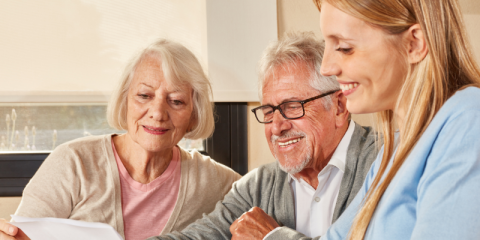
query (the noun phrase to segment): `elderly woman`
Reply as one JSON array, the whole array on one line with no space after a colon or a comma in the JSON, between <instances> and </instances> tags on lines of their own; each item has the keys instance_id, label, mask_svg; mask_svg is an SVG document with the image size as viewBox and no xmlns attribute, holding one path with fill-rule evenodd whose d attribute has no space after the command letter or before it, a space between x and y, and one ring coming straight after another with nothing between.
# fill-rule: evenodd
<instances>
[{"instance_id":1,"label":"elderly woman","mask_svg":"<svg viewBox=\"0 0 480 240\"><path fill-rule=\"evenodd\" d=\"M114 128L128 130L125 134L86 137L66 143L56 148L45 161L24 190L23 197L15 215L31 217L52 217L106 223L112 226L128 240L140 239L181 229L200 217L204 213L212 211L216 202L221 200L240 176L230 169L195 151L188 152L176 145L182 138L197 139L206 138L212 134L214 127L213 107L210 101L211 87L198 61L192 53L180 44L165 40L160 40L148 47L127 66L121 84L113 95L108 107L108 121ZM0 239L16 236L16 239L24 239L24 233L3 220L0 224Z\"/></svg>"}]
</instances>

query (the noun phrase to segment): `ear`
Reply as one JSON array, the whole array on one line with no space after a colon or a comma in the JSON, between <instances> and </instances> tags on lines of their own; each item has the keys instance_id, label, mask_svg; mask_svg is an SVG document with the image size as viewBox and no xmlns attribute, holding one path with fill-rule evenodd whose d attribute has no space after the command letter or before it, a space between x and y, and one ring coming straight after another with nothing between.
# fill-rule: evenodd
<instances>
[{"instance_id":1,"label":"ear","mask_svg":"<svg viewBox=\"0 0 480 240\"><path fill-rule=\"evenodd\" d=\"M425 38L424 34L419 24L414 24L406 31L404 36L407 43L407 46L408 60L410 64L414 64L419 62L423 60L426 56L428 53L428 47Z\"/></svg>"},{"instance_id":2,"label":"ear","mask_svg":"<svg viewBox=\"0 0 480 240\"><path fill-rule=\"evenodd\" d=\"M334 106L335 104L336 110L336 114L335 119L336 117L335 123L337 128L341 128L348 124L348 118L350 114L346 107L346 104L347 100L345 96L342 91L339 91L334 94L333 101Z\"/></svg>"}]
</instances>

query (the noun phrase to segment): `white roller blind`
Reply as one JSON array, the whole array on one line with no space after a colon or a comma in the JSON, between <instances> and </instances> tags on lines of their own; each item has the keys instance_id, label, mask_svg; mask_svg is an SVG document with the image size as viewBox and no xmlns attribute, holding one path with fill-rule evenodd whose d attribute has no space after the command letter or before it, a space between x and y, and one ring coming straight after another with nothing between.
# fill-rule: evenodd
<instances>
[{"instance_id":1,"label":"white roller blind","mask_svg":"<svg viewBox=\"0 0 480 240\"><path fill-rule=\"evenodd\" d=\"M261 52L268 42L276 38L276 4L275 0L257 1L251 0L235 1L213 0L145 0L141 1L115 0L94 1L90 0L27 0L23 1L0 1L0 102L106 102L111 92L117 84L126 62L132 55L156 39L163 37L182 43L196 55L213 80L214 100L221 101L256 101L256 77L255 67ZM261 28L265 31L258 36L252 34L259 32ZM207 18L207 10L213 15ZM219 61L225 65L217 67ZM229 11L220 15L219 11ZM231 77L223 77L225 72ZM209 64L216 66L208 69Z\"/></svg>"},{"instance_id":2,"label":"white roller blind","mask_svg":"<svg viewBox=\"0 0 480 240\"><path fill-rule=\"evenodd\" d=\"M207 1L208 64L214 91L214 97L216 101L245 101L254 102L259 101L257 87L257 64L263 51L270 42L277 39L277 27L276 4L276 0L258 0L220 1Z\"/></svg>"}]
</instances>

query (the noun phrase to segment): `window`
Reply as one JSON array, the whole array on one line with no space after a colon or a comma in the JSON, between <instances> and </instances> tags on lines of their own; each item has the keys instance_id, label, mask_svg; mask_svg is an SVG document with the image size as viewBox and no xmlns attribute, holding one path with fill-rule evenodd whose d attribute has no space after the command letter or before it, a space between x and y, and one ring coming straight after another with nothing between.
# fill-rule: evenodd
<instances>
[{"instance_id":1,"label":"window","mask_svg":"<svg viewBox=\"0 0 480 240\"><path fill-rule=\"evenodd\" d=\"M0 107L1 120L0 135L6 142L10 142L13 131L13 143L3 145L14 145L13 149L0 150L0 196L21 196L25 186L55 146L60 144L83 136L108 134L115 132L120 134L124 132L112 129L106 122L105 114L106 104L8 104ZM178 145L186 149L196 149L205 155L209 155L215 160L233 169L243 175L248 172L247 133L247 103L216 103L216 129L212 137L204 141L200 140L193 141L184 138ZM11 116L13 108L15 111L15 130ZM10 115L10 124L8 124L6 114ZM34 135L32 130L34 126L36 130Z\"/></svg>"},{"instance_id":2,"label":"window","mask_svg":"<svg viewBox=\"0 0 480 240\"><path fill-rule=\"evenodd\" d=\"M20 103L18 104L8 104L0 105L0 139L0 154L15 153L49 153L58 145L77 138L94 135L100 135L114 133L120 134L126 132L114 129L109 126L106 120L106 104L101 103L97 104L93 103L89 104L32 104ZM204 151L203 141L197 140L182 139L179 145L186 149L196 149L200 151Z\"/></svg>"},{"instance_id":3,"label":"window","mask_svg":"<svg viewBox=\"0 0 480 240\"><path fill-rule=\"evenodd\" d=\"M100 135L110 133L122 133L122 131L115 130L107 124L105 115L106 109L106 104L63 104L59 103L45 104L34 104L21 103L17 104L5 104L0 107L0 152L4 154L7 153L49 153L57 146L65 142L81 137L93 135Z\"/></svg>"}]
</instances>

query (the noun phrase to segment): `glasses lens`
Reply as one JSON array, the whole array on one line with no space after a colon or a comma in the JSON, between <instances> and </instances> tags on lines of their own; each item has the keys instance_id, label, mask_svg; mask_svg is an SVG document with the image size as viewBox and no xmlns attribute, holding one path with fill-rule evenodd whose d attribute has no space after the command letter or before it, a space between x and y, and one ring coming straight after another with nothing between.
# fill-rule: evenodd
<instances>
[{"instance_id":1,"label":"glasses lens","mask_svg":"<svg viewBox=\"0 0 480 240\"><path fill-rule=\"evenodd\" d=\"M265 106L258 108L255 113L257 117L257 119L261 122L268 122L272 121L274 112L274 110L272 107L268 106Z\"/></svg>"},{"instance_id":2,"label":"glasses lens","mask_svg":"<svg viewBox=\"0 0 480 240\"><path fill-rule=\"evenodd\" d=\"M288 103L283 103L280 107L287 118L298 118L302 116L303 116L304 112L303 111L303 107L301 103L297 102L286 102Z\"/></svg>"}]
</instances>

